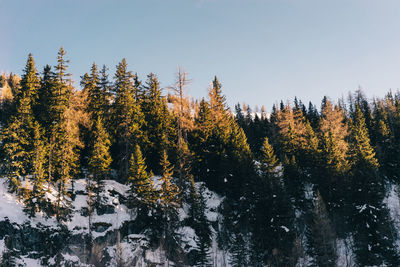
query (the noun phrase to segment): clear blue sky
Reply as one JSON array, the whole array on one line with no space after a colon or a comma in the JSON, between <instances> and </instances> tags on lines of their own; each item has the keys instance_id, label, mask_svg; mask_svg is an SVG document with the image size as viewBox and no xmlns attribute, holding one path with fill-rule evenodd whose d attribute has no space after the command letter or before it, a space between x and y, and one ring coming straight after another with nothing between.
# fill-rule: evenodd
<instances>
[{"instance_id":1,"label":"clear blue sky","mask_svg":"<svg viewBox=\"0 0 400 267\"><path fill-rule=\"evenodd\" d=\"M59 47L63 45L71 62L70 69L78 86L81 75L88 71L92 62L108 65L112 76L116 65L123 57L127 59L130 69L139 73L142 80L151 71L158 75L163 86L172 84L177 66L180 65L188 71L192 80L189 90L194 97L206 96L209 83L216 74L222 83L229 105L244 101L252 105L265 105L269 110L273 103L280 100L292 99L296 95L305 102L311 100L319 107L323 94L335 99L361 86L368 97L381 96L389 89L397 90L400 86L400 1L378 0L146 0L139 1L108 0L0 0L0 23L2 27L0 38L0 71L20 73L24 67L28 53L32 52L40 69L46 64L54 65Z\"/></svg>"}]
</instances>

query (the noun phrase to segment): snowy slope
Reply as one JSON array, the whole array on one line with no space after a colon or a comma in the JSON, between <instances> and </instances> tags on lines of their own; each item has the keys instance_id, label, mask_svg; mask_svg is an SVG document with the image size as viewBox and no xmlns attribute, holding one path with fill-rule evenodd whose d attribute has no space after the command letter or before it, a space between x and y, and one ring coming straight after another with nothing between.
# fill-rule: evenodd
<instances>
[{"instance_id":1,"label":"snowy slope","mask_svg":"<svg viewBox=\"0 0 400 267\"><path fill-rule=\"evenodd\" d=\"M0 230L0 256L6 257L9 253L15 256L15 263L24 266L94 266L98 264L86 264L88 257L97 258L94 254L98 253L98 260L107 266L147 266L147 264L163 264L165 260L165 252L160 249L149 248L149 238L142 234L131 234L125 235L121 231L125 224L135 220L136 218L135 210L129 210L125 204L128 194L128 186L124 185L112 180L104 180L104 188L101 194L101 200L104 210L100 215L93 211L89 219L88 212L88 185L85 179L74 180L70 186L71 196L72 215L70 220L59 224L54 217L47 218L44 214L38 214L33 218L29 218L23 211L23 203L13 194L8 193L3 178L0 182L0 224L2 223L10 230L6 232ZM203 196L206 202L206 217L211 223L219 221L218 207L223 199L213 192L209 191L203 184L197 182L196 187L203 187ZM217 266L229 266L229 254L219 250L216 238L216 229L212 229L213 235L213 245L210 256ZM196 248L197 236L192 228L185 226L177 230L182 236L186 252ZM61 251L47 252L52 248L46 247L37 250L28 248L24 251L17 251L14 247L27 247L26 242L35 247L45 246L41 240L34 240L37 235L39 239L51 239L55 236ZM179 211L180 220L185 220L189 207L186 203ZM54 188L50 188L47 196L49 200L55 201L57 193ZM89 249L85 241L91 235L95 249ZM22 232L27 234L21 239L14 238ZM160 177L154 177L156 187Z\"/></svg>"}]
</instances>

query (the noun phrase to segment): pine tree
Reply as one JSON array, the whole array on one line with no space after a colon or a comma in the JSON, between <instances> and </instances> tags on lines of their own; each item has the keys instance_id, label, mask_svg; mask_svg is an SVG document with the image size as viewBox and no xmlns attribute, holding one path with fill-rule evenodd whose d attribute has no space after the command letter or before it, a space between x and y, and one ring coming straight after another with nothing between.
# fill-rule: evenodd
<instances>
[{"instance_id":1,"label":"pine tree","mask_svg":"<svg viewBox=\"0 0 400 267\"><path fill-rule=\"evenodd\" d=\"M93 138L94 136L93 144L91 147L90 157L88 162L90 171L94 178L97 183L97 187L96 194L98 200L101 183L101 181L107 179L110 174L110 166L112 159L109 152L111 144L108 134L103 126L103 122L100 116L98 116L93 129Z\"/></svg>"},{"instance_id":2,"label":"pine tree","mask_svg":"<svg viewBox=\"0 0 400 267\"><path fill-rule=\"evenodd\" d=\"M350 217L351 223L354 228L355 248L357 262L361 265L380 265L384 263L395 265L399 265L399 256L394 245L395 237L391 234L392 224L387 207L383 204L384 192L384 186L382 178L378 171L379 164L375 157L375 153L370 143L369 135L361 109L356 104L354 114L354 120L352 128L350 148L351 166L351 190L349 193L348 202L351 206Z\"/></svg>"},{"instance_id":3,"label":"pine tree","mask_svg":"<svg viewBox=\"0 0 400 267\"><path fill-rule=\"evenodd\" d=\"M131 192L135 194L136 198L140 201L148 205L153 204L155 196L154 187L152 179L152 173L148 173L146 164L139 146L140 145L136 145L131 157L130 164L130 171L128 180L130 184L131 188Z\"/></svg>"},{"instance_id":4,"label":"pine tree","mask_svg":"<svg viewBox=\"0 0 400 267\"><path fill-rule=\"evenodd\" d=\"M242 187L240 186L248 182L242 177L250 177L253 169L251 158L252 156L246 137L243 131L237 124L226 106L225 97L222 93L221 86L216 76L209 91L210 103L203 101L200 104L199 113L195 121L196 129L194 132L194 142L193 149L197 156L194 172L197 177L206 182L210 188L224 194L229 193L237 196L241 194Z\"/></svg>"},{"instance_id":5,"label":"pine tree","mask_svg":"<svg viewBox=\"0 0 400 267\"><path fill-rule=\"evenodd\" d=\"M231 131L229 135L229 139L227 141L225 153L221 160L220 171L224 178L224 183L226 183L226 192L238 197L242 196L244 190L248 185L254 175L253 157L245 134L242 128L241 129L231 117Z\"/></svg>"},{"instance_id":6,"label":"pine tree","mask_svg":"<svg viewBox=\"0 0 400 267\"><path fill-rule=\"evenodd\" d=\"M35 64L32 54L29 54L25 69L20 82L20 88L18 92L15 96L14 100L16 104L19 109L19 112L26 116L33 116L33 108L37 102L38 96L38 92L40 85L40 80ZM24 101L26 103L20 103Z\"/></svg>"},{"instance_id":7,"label":"pine tree","mask_svg":"<svg viewBox=\"0 0 400 267\"><path fill-rule=\"evenodd\" d=\"M195 266L203 267L210 266L210 255L209 251L211 244L211 234L210 224L206 217L206 205L204 197L204 189L202 185L198 191L196 187L193 178L190 181L190 197L186 203L190 204L188 215L188 225L194 229L196 234L198 238L196 241L197 247L195 256L191 264Z\"/></svg>"},{"instance_id":8,"label":"pine tree","mask_svg":"<svg viewBox=\"0 0 400 267\"><path fill-rule=\"evenodd\" d=\"M195 126L194 130L191 134L190 142L194 153L194 161L192 169L197 179L201 179L209 185L212 181L213 172L209 168L213 159L207 155L211 154L208 150L209 146L209 139L212 133L213 121L210 109L208 104L203 98L199 104L199 109L195 119Z\"/></svg>"},{"instance_id":9,"label":"pine tree","mask_svg":"<svg viewBox=\"0 0 400 267\"><path fill-rule=\"evenodd\" d=\"M397 180L399 171L399 166L397 162L399 162L399 154L397 150L398 145L394 133L395 129L392 125L390 121L390 117L389 112L391 103L388 103L386 107L383 100L374 100L374 114L373 127L371 137L371 142L376 148L376 156L380 163L380 170L390 179Z\"/></svg>"},{"instance_id":10,"label":"pine tree","mask_svg":"<svg viewBox=\"0 0 400 267\"><path fill-rule=\"evenodd\" d=\"M65 59L66 53L62 46L58 52L57 61L57 65L53 68L55 69L54 76L55 81L51 90L51 98L50 111L53 115L53 120L51 121L56 121L58 123L62 120L67 109L68 108L70 96L72 91L70 76L72 75L66 72L68 67L69 61Z\"/></svg>"},{"instance_id":11,"label":"pine tree","mask_svg":"<svg viewBox=\"0 0 400 267\"><path fill-rule=\"evenodd\" d=\"M25 207L24 211L28 213L30 217L34 216L36 211L44 210L46 206L45 191L44 187L46 182L45 169L45 162L47 150L43 138L43 132L38 123L36 121L34 131L34 149L31 156L33 165L31 182L32 186L32 190L25 198Z\"/></svg>"},{"instance_id":12,"label":"pine tree","mask_svg":"<svg viewBox=\"0 0 400 267\"><path fill-rule=\"evenodd\" d=\"M240 103L237 103L235 106L235 118L238 124L243 128L244 128L245 124L245 119L244 114L241 108Z\"/></svg>"},{"instance_id":13,"label":"pine tree","mask_svg":"<svg viewBox=\"0 0 400 267\"><path fill-rule=\"evenodd\" d=\"M8 188L10 192L18 192L21 184L21 180L22 176L26 175L28 170L27 169L26 164L30 159L29 151L25 148L29 146L29 133L27 133L22 121L18 118L16 116L8 127L2 130L2 148L4 155L4 170L7 180L8 184Z\"/></svg>"},{"instance_id":14,"label":"pine tree","mask_svg":"<svg viewBox=\"0 0 400 267\"><path fill-rule=\"evenodd\" d=\"M37 91L40 84L40 80L37 73L34 60L31 54L29 54L26 66L21 80L21 84L15 92L15 96L14 103L16 107L16 112L10 121L10 124L3 131L2 135L3 147L5 154L5 158L6 174L8 178L9 188L12 191L17 191L22 177L30 172L32 168L32 160L31 155L34 149L34 117L32 108L37 97Z\"/></svg>"},{"instance_id":15,"label":"pine tree","mask_svg":"<svg viewBox=\"0 0 400 267\"><path fill-rule=\"evenodd\" d=\"M250 202L251 212L247 217L251 216L252 234L251 242L252 254L252 265L257 266L264 264L269 265L285 265L289 264L289 259L292 252L293 242L295 237L294 226L294 212L288 195L283 186L282 178L282 173L278 171L279 161L275 155L272 147L269 143L267 138L265 138L260 160L259 171L260 178L254 185L246 197ZM285 168L286 174L289 170Z\"/></svg>"},{"instance_id":16,"label":"pine tree","mask_svg":"<svg viewBox=\"0 0 400 267\"><path fill-rule=\"evenodd\" d=\"M336 239L335 234L331 225L325 205L323 200L319 192L317 192L317 197L315 201L312 217L313 219L311 226L310 235L309 239L312 247L312 254L315 258L315 264L318 266L337 266Z\"/></svg>"},{"instance_id":17,"label":"pine tree","mask_svg":"<svg viewBox=\"0 0 400 267\"><path fill-rule=\"evenodd\" d=\"M99 83L100 89L100 95L104 95L105 99L104 106L102 107L103 111L103 115L104 123L107 127L106 128L112 127L113 124L111 120L112 118L112 112L111 105L114 101L114 96L111 91L112 87L108 78L108 74L107 73L108 69L104 64L100 71L100 79ZM135 79L136 80L137 79L137 75L136 74Z\"/></svg>"},{"instance_id":18,"label":"pine tree","mask_svg":"<svg viewBox=\"0 0 400 267\"><path fill-rule=\"evenodd\" d=\"M115 93L115 99L112 108L112 115L114 135L113 139L116 141L113 151L114 153L114 159L116 160L118 173L120 181L124 182L127 181L129 170L129 163L134 146L134 144L143 144L143 138L142 127L144 123L144 117L139 104L135 99L134 94L135 89L134 76L131 72L127 70L127 64L125 58L118 64L115 76L115 83L113 89Z\"/></svg>"},{"instance_id":19,"label":"pine tree","mask_svg":"<svg viewBox=\"0 0 400 267\"><path fill-rule=\"evenodd\" d=\"M142 103L142 109L145 116L146 124L144 127L144 132L148 139L146 146L143 147L147 162L147 166L156 174L162 173L160 167L158 164L163 155L163 150L172 147L168 140L171 140L172 130L171 118L166 103L166 99L162 96L159 82L157 76L152 73L148 75L148 77L144 89L145 94Z\"/></svg>"},{"instance_id":20,"label":"pine tree","mask_svg":"<svg viewBox=\"0 0 400 267\"><path fill-rule=\"evenodd\" d=\"M179 188L174 184L172 183L173 167L168 160L167 154L164 149L160 164L162 168L162 174L160 183L161 187L158 193L159 200L158 201L161 207L162 217L163 226L162 227L163 236L162 237L164 250L166 251L167 262L169 262L169 259L174 257L179 251L180 247L180 243L179 238L176 233L178 219L177 209L181 206L180 192Z\"/></svg>"},{"instance_id":21,"label":"pine tree","mask_svg":"<svg viewBox=\"0 0 400 267\"><path fill-rule=\"evenodd\" d=\"M268 137L265 137L263 145L261 149L261 156L260 165L259 167L262 174L269 178L270 177L277 173L277 168L279 164L278 160L274 153L274 151L271 145L270 145Z\"/></svg>"},{"instance_id":22,"label":"pine tree","mask_svg":"<svg viewBox=\"0 0 400 267\"><path fill-rule=\"evenodd\" d=\"M162 169L161 186L159 193L159 198L162 205L166 208L176 208L180 206L180 196L179 198L180 191L178 187L171 182L174 167L170 163L166 152L164 149L160 164Z\"/></svg>"},{"instance_id":23,"label":"pine tree","mask_svg":"<svg viewBox=\"0 0 400 267\"><path fill-rule=\"evenodd\" d=\"M56 95L53 92L53 88L55 88L55 79L54 74L51 69L51 66L47 65L44 68L40 86L38 90L38 99L34 108L34 112L36 120L44 127L46 136L49 138L52 121L54 114L52 114L50 108L52 104L53 100L53 95Z\"/></svg>"},{"instance_id":24,"label":"pine tree","mask_svg":"<svg viewBox=\"0 0 400 267\"><path fill-rule=\"evenodd\" d=\"M55 66L54 79L50 87L50 99L49 103L50 120L51 124L48 127L49 137L48 174L49 180L56 183L56 187L58 191L56 203L56 216L58 221L62 220L66 220L69 214L69 202L67 189L71 179L76 174L78 161L79 157L77 153L77 146L80 145L79 134L79 130L77 126L74 108L71 104L71 96L73 96L73 89L71 84L70 75L66 72L69 61L65 59L65 50L61 47L58 54L57 61L57 65Z\"/></svg>"},{"instance_id":25,"label":"pine tree","mask_svg":"<svg viewBox=\"0 0 400 267\"><path fill-rule=\"evenodd\" d=\"M106 77L103 76L107 74L105 74L103 69L102 78L99 73L97 65L93 62L90 75L86 74L84 75L82 80L83 90L87 91L88 98L87 110L91 115L93 122L99 117L104 117L107 112L108 103L107 88L107 84Z\"/></svg>"}]
</instances>

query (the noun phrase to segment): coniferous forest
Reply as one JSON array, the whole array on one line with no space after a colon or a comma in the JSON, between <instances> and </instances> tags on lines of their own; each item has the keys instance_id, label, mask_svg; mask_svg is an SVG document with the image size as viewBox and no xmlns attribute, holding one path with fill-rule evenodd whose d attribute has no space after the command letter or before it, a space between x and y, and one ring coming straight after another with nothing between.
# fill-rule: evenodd
<instances>
[{"instance_id":1,"label":"coniferous forest","mask_svg":"<svg viewBox=\"0 0 400 267\"><path fill-rule=\"evenodd\" d=\"M305 103L294 96L294 103L282 101L269 111L238 104L233 108L228 107L223 91L223 82L214 76L207 96L195 100L185 93L189 80L185 71L179 68L174 86L162 89L156 73L139 78L124 59L115 68L93 64L74 86L68 69L69 61L65 51L60 48L54 66L47 65L39 70L31 53L20 76L10 73L2 74L0 82L1 163L0 168L5 195L19 203L27 220L19 223L13 221L12 215L0 217L1 266L17 266L23 257L37 260L45 266L400 266L400 230L396 216L400 191L400 93L390 91L380 98L368 99L361 90L350 93L346 99L333 100L326 96L321 103ZM115 227L100 220L118 214L121 223ZM219 200L218 205L210 207L210 195ZM158 251L161 256L150 258L148 252ZM71 224L78 217L83 226ZM132 260L126 255L136 255Z\"/></svg>"}]
</instances>

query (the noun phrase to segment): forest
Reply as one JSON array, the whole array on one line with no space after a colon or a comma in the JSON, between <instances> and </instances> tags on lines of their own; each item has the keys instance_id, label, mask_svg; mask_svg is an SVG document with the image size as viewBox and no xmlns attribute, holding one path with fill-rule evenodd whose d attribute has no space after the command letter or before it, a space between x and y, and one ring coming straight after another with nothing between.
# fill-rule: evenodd
<instances>
[{"instance_id":1,"label":"forest","mask_svg":"<svg viewBox=\"0 0 400 267\"><path fill-rule=\"evenodd\" d=\"M139 78L123 58L113 73L105 66L100 67L94 63L80 79L80 86L74 86L69 72L66 52L60 48L55 66L46 65L39 71L30 53L21 76L10 73L1 75L0 123L1 127L0 141L1 179L8 189L23 205L25 214L30 218L43 214L63 225L71 219L72 201L75 196L74 185L77 179L87 179L87 214L99 213L103 206L102 197L106 181L113 180L129 187L125 202L126 207L136 213L134 224L127 224L127 230L117 236L122 239L131 233L147 235L151 248L162 248L172 266L217 266L210 252L215 239L219 249L229 254L229 266L343 266L343 247L351 249L351 266L400 266L399 229L389 208L387 199L390 192L400 193L400 93L390 91L381 98L368 99L360 89L337 101L324 97L321 103L304 103L295 96L293 103L285 100L275 104L270 112L243 104L231 108L227 105L222 84L217 77L213 78L207 97L195 100L185 92L190 83L186 72L179 68L174 85L162 89L156 73ZM220 196L222 201L218 208L219 220L211 223L206 216L205 188ZM177 229L186 225L195 231L196 245L188 252ZM1 258L2 266L11 266L15 252L10 248ZM187 217L180 219L179 209L187 209ZM92 258L85 263L98 266ZM54 199L48 197L49 192L56 192ZM93 245L90 235L86 242Z\"/></svg>"}]
</instances>

